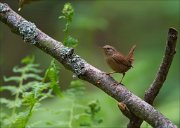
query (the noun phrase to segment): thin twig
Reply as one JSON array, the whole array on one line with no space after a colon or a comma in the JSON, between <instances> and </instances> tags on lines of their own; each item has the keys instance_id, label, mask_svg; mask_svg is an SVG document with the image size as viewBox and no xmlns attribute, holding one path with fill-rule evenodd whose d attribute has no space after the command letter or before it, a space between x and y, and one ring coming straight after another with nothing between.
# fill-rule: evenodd
<instances>
[{"instance_id":1,"label":"thin twig","mask_svg":"<svg viewBox=\"0 0 180 128\"><path fill-rule=\"evenodd\" d=\"M170 28L168 34L168 40L166 44L166 47L164 56L158 72L155 79L150 87L146 92L145 95L144 100L150 104L153 104L154 99L155 99L159 92L165 81L169 70L172 62L173 60L173 58L176 52L175 50L176 46L177 35L178 33L174 28Z\"/></svg>"}]
</instances>

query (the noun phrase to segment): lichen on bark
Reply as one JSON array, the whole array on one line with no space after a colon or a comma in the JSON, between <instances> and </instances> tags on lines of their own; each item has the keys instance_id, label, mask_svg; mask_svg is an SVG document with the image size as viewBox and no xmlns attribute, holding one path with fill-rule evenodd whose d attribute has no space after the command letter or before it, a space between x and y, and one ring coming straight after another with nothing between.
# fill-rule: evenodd
<instances>
[{"instance_id":1,"label":"lichen on bark","mask_svg":"<svg viewBox=\"0 0 180 128\"><path fill-rule=\"evenodd\" d=\"M36 25L35 24L28 21L24 21L26 20L22 21L18 24L18 29L20 33L20 34L23 38L24 41L29 43L32 44L36 44L37 42L35 39L38 34L36 30Z\"/></svg>"}]
</instances>

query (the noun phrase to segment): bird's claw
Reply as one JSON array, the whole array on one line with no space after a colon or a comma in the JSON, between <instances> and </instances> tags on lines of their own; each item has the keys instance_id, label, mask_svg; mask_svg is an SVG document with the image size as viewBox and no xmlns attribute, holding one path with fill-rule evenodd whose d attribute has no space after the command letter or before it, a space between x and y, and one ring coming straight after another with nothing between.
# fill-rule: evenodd
<instances>
[{"instance_id":1,"label":"bird's claw","mask_svg":"<svg viewBox=\"0 0 180 128\"><path fill-rule=\"evenodd\" d=\"M111 73L104 73L107 75L111 75Z\"/></svg>"},{"instance_id":2,"label":"bird's claw","mask_svg":"<svg viewBox=\"0 0 180 128\"><path fill-rule=\"evenodd\" d=\"M121 82L118 83L121 84L122 86L126 86Z\"/></svg>"}]
</instances>

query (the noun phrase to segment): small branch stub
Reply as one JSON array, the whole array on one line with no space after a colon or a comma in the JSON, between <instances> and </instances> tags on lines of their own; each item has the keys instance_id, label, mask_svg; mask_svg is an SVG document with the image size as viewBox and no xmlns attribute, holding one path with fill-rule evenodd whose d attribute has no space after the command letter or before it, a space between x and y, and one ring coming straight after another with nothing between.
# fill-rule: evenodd
<instances>
[{"instance_id":1,"label":"small branch stub","mask_svg":"<svg viewBox=\"0 0 180 128\"><path fill-rule=\"evenodd\" d=\"M10 10L7 4L1 4L0 2L0 13L6 12Z\"/></svg>"}]
</instances>

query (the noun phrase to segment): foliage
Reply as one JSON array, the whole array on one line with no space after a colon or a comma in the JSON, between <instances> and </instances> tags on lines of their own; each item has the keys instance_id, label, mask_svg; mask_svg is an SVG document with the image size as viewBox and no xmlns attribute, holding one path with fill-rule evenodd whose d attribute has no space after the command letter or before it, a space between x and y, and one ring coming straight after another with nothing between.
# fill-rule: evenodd
<instances>
[{"instance_id":1,"label":"foliage","mask_svg":"<svg viewBox=\"0 0 180 128\"><path fill-rule=\"evenodd\" d=\"M90 101L86 101L86 102L82 104L83 97L85 94L85 88L83 82L79 80L75 80L70 83L70 87L65 91L64 92L64 96L66 96L67 97L63 100L66 101L68 101L69 107L65 110L61 111L61 114L63 114L62 112L66 113L68 110L69 114L69 118L67 121L67 125L64 126L71 128L78 127L84 127L84 126L88 127L97 126L102 123L102 119L99 118L97 114L100 110L100 107L99 102L94 100ZM89 102L88 104L86 103ZM85 124L87 125L84 125Z\"/></svg>"},{"instance_id":2,"label":"foliage","mask_svg":"<svg viewBox=\"0 0 180 128\"><path fill-rule=\"evenodd\" d=\"M59 19L65 19L66 21L66 23L64 31L65 35L64 40L64 45L68 47L76 47L78 43L78 40L69 35L69 28L71 21L72 23L72 18L74 14L74 10L71 4L70 3L66 3L64 6L63 11L62 9L62 14L64 15L60 16L59 15Z\"/></svg>"},{"instance_id":3,"label":"foliage","mask_svg":"<svg viewBox=\"0 0 180 128\"><path fill-rule=\"evenodd\" d=\"M88 108L85 110L86 116L87 116L91 119L85 122L80 123L80 126L89 126L94 127L99 124L102 123L103 120L99 118L96 118L96 114L100 111L99 101L95 100L97 101L92 101L88 104Z\"/></svg>"},{"instance_id":4,"label":"foliage","mask_svg":"<svg viewBox=\"0 0 180 128\"><path fill-rule=\"evenodd\" d=\"M67 107L70 109L65 109L64 106L59 106L58 110L56 110L56 114L58 113L63 116L70 116L65 120L60 121L57 118L58 126L64 126L71 128L75 126L81 126L86 123L82 120L82 116L86 115L88 120L89 118L88 126L97 125L101 123L96 115L100 111L100 107L98 103L94 102L88 105L89 108L81 103L79 103L79 99L84 95L85 88L83 83L79 80L75 80L71 82L70 87L66 90L62 92L60 89L58 75L59 77L59 71L54 59L51 61L50 65L45 72L44 78L39 74L43 72L39 69L39 65L34 63L34 56L29 56L24 58L21 62L24 66L20 67L16 66L13 68L13 72L21 74L19 75L8 77L4 77L4 81L8 83L14 83L11 85L5 85L0 88L1 92L9 91L14 99L7 98L1 97L0 100L0 104L3 106L1 110L1 114L0 123L3 128L12 128L16 127L21 128L30 128L36 126L39 124L44 123L48 126L56 126L54 122L56 120L50 121L37 120L30 124L30 120L32 117L32 115L43 108L41 104L42 100L54 97L52 93L54 92L60 98L59 100L70 101L66 104L70 104L71 107ZM73 112L78 109L79 113ZM47 114L46 116L48 116L48 112ZM53 111L55 110L50 110Z\"/></svg>"},{"instance_id":5,"label":"foliage","mask_svg":"<svg viewBox=\"0 0 180 128\"><path fill-rule=\"evenodd\" d=\"M42 81L42 77L38 74L42 72L39 68L38 70L39 65L38 64L34 64L34 58L33 56L29 56L22 59L21 63L25 65L22 67L15 66L13 69L14 74L15 73L19 73L20 75L13 76L9 77L4 77L4 81L7 82L12 82L17 84L17 86L15 85L6 85L1 87L0 90L3 91L9 91L13 97L14 99L15 100L11 100L6 98L1 98L0 103L5 105L11 112L11 114L2 112L4 116L5 117L1 117L1 125L3 126L14 127L18 127L23 128L28 125L27 124L34 110L41 100L51 96L51 93L52 89L50 89L49 83L44 83L40 81ZM27 108L20 111L18 111L25 106ZM44 90L48 90L47 93L44 93Z\"/></svg>"},{"instance_id":6,"label":"foliage","mask_svg":"<svg viewBox=\"0 0 180 128\"><path fill-rule=\"evenodd\" d=\"M60 90L59 81L59 77L58 79L59 74L59 70L56 65L55 62L55 60L53 59L50 64L50 65L46 71L45 74L43 81L44 82L47 80L49 80L51 84L51 87L54 93L59 96L61 97L62 95Z\"/></svg>"}]
</instances>

